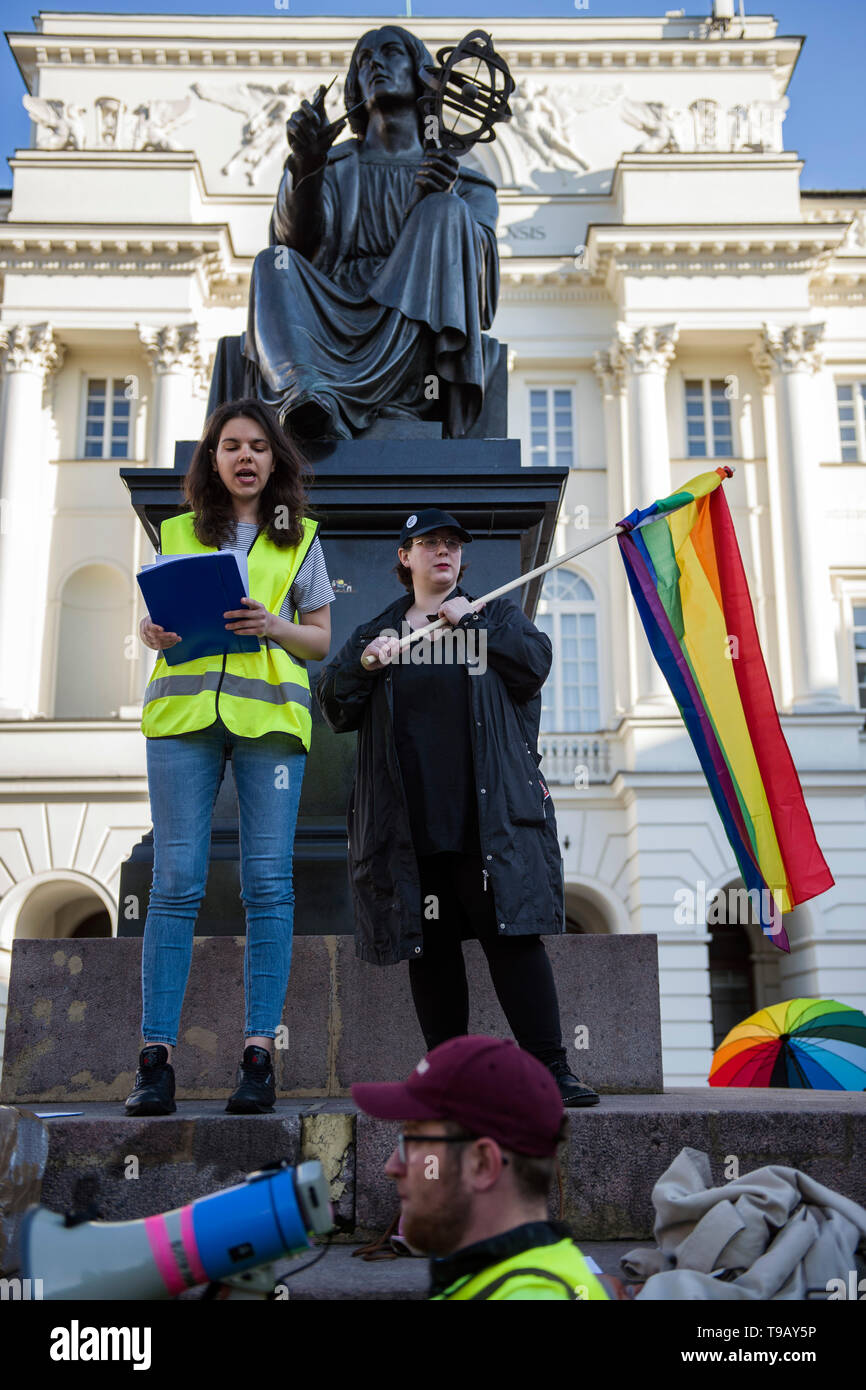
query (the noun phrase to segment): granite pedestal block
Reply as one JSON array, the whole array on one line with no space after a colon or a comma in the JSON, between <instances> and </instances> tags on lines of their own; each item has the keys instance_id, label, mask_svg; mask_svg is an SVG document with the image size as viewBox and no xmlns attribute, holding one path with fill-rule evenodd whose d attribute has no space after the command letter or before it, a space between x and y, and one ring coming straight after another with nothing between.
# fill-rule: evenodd
<instances>
[{"instance_id":1,"label":"granite pedestal block","mask_svg":"<svg viewBox=\"0 0 866 1390\"><path fill-rule=\"evenodd\" d=\"M172 1208L243 1180L247 1173L275 1159L320 1158L329 1180L341 1232L363 1239L386 1229L398 1209L393 1180L383 1171L401 1125L364 1116L347 1099L298 1100L278 1100L274 1115L229 1116L218 1101L181 1102L176 1115L152 1119L128 1118L116 1103L84 1102L75 1107L83 1114L44 1121L50 1143L40 1199L52 1210L80 1209L94 1202L105 1220L132 1219ZM568 1133L561 1153L563 1172L563 1215L580 1241L641 1240L651 1237L654 1218L652 1187L684 1146L707 1152L715 1185L723 1186L732 1174L734 1159L740 1176L771 1163L794 1167L859 1204L866 1205L866 1094L710 1087L669 1090L660 1095L604 1095L596 1108L567 1111ZM551 1214L560 1214L556 1184L551 1194ZM137 1180L131 1180L130 1158L137 1159Z\"/></svg>"},{"instance_id":2,"label":"granite pedestal block","mask_svg":"<svg viewBox=\"0 0 866 1390\"><path fill-rule=\"evenodd\" d=\"M141 941L133 938L63 940L18 940L14 941L0 1100L13 1104L40 1102L122 1101L132 1087L139 1048ZM277 1092L282 1097L346 1097L353 1080L402 1080L426 1049L411 999L406 964L383 968L357 961L350 936L298 936L275 1057ZM656 937L569 935L545 938L558 987L563 1038L574 1071L601 1092L661 1092L662 1074ZM231 1091L243 1044L243 937L197 937L174 1061L180 1099L217 1100ZM470 995L470 1031L510 1037L478 942L465 943Z\"/></svg>"}]
</instances>

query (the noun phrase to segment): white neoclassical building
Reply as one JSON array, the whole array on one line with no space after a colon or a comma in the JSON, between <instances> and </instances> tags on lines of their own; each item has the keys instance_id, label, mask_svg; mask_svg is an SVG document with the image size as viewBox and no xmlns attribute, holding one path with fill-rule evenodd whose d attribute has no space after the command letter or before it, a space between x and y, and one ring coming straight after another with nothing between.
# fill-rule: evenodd
<instances>
[{"instance_id":1,"label":"white neoclassical building","mask_svg":"<svg viewBox=\"0 0 866 1390\"><path fill-rule=\"evenodd\" d=\"M798 153L784 148L786 93L802 40L780 37L770 16L709 23L710 0L694 0L700 16L661 16L654 19L411 20L433 51L480 23L492 32L518 83L512 122L470 156L499 185L502 294L494 331L509 347L510 433L522 440L524 462L567 464L571 473L556 541L559 553L723 459L736 469L727 487L777 705L836 887L789 918L790 956L765 943L741 910L736 866L688 740L638 629L618 554L612 542L553 573L538 613L557 650L544 711L544 757L557 805L572 929L658 933L666 1082L703 1085L715 1039L756 1006L800 994L828 995L863 1008L866 993L866 192L802 192ZM31 145L12 154L13 186L0 203L2 403L0 471L0 1000L13 937L107 933L115 929L120 864L150 824L138 712L149 663L134 636L141 610L134 573L151 555L117 473L120 465L171 466L174 441L201 431L210 358L219 336L243 330L251 260L267 242L269 213L284 157L284 121L302 98L336 74L328 109L338 114L342 79L354 41L376 20L301 18L277 9L270 17L41 13L31 31L9 35L33 124Z\"/></svg>"}]
</instances>

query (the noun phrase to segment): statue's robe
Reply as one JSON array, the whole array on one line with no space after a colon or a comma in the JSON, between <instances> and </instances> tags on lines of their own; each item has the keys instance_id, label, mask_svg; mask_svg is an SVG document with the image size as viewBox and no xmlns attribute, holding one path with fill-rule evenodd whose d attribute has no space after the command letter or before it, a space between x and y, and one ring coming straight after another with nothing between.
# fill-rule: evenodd
<instances>
[{"instance_id":1,"label":"statue's robe","mask_svg":"<svg viewBox=\"0 0 866 1390\"><path fill-rule=\"evenodd\" d=\"M350 438L367 428L378 415L412 415L443 420L446 435L463 436L478 418L483 402L486 340L481 333L491 326L498 298L499 270L495 231L497 206L494 184L476 171L461 169L451 193L428 193L403 221L422 156L368 151L358 139L331 148L322 186L323 233L311 261L285 244L293 194L291 172L284 172L271 220L269 249L257 255L252 275L248 324L242 352L254 364L257 393L285 417L305 405L317 405L329 422L316 432L332 438Z\"/></svg>"}]
</instances>

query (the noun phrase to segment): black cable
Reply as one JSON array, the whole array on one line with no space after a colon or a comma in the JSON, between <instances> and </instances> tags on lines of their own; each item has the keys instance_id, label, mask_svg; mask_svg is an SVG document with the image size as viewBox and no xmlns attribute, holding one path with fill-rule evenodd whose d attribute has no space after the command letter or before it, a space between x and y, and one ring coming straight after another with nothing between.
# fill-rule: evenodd
<instances>
[{"instance_id":1,"label":"black cable","mask_svg":"<svg viewBox=\"0 0 866 1390\"><path fill-rule=\"evenodd\" d=\"M316 1255L306 1263L297 1268L293 1268L280 1278L279 1283L283 1283L285 1279L292 1277L307 1270L320 1261L329 1250L332 1244L333 1236L329 1235ZM275 1300L275 1292L273 1292L267 1297L272 1300Z\"/></svg>"}]
</instances>

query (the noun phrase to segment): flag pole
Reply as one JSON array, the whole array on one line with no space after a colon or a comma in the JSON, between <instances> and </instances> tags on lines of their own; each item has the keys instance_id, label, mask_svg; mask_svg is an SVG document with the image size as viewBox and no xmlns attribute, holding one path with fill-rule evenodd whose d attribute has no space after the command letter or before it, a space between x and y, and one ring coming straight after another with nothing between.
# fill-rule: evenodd
<instances>
[{"instance_id":1,"label":"flag pole","mask_svg":"<svg viewBox=\"0 0 866 1390\"><path fill-rule=\"evenodd\" d=\"M616 525L595 538L584 543L487 593L472 602L469 611L476 612L482 605L516 588L521 587L530 581L620 534L663 519L681 508L677 507L657 517L649 517L636 527ZM444 619L438 620L414 630L399 640L398 651L402 652L413 641L447 626L453 626ZM366 658L365 665L369 667L375 664L376 658ZM689 498L681 506L690 505L693 499ZM734 470L730 469L727 476L732 476Z\"/></svg>"},{"instance_id":2,"label":"flag pole","mask_svg":"<svg viewBox=\"0 0 866 1390\"><path fill-rule=\"evenodd\" d=\"M485 603L527 583L535 578L589 550L628 529L617 525L601 535L538 567L527 573L519 576L473 601L469 610L475 612ZM444 618L436 621L414 630L399 640L399 651L403 650L414 640L450 625ZM368 658L365 663L368 667L375 664L375 658Z\"/></svg>"}]
</instances>

